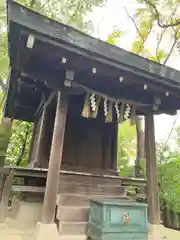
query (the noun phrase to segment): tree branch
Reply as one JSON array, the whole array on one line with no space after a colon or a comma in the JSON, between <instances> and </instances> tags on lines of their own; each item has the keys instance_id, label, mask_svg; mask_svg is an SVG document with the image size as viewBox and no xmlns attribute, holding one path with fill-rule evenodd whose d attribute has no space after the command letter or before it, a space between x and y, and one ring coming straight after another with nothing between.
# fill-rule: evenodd
<instances>
[{"instance_id":1,"label":"tree branch","mask_svg":"<svg viewBox=\"0 0 180 240\"><path fill-rule=\"evenodd\" d=\"M157 22L159 27L164 28L174 27L175 26L180 25L180 18L175 21L177 22L167 24L163 24L160 20L160 13L157 9L155 4L151 2L153 1L149 0L144 0L144 2L150 6L151 7L152 7L156 16Z\"/></svg>"},{"instance_id":2,"label":"tree branch","mask_svg":"<svg viewBox=\"0 0 180 240\"><path fill-rule=\"evenodd\" d=\"M166 27L161 34L161 35L156 48L156 57L159 63L161 62L159 56L158 55L158 51L161 43L164 35L167 29Z\"/></svg>"},{"instance_id":3,"label":"tree branch","mask_svg":"<svg viewBox=\"0 0 180 240\"><path fill-rule=\"evenodd\" d=\"M30 8L33 8L34 4L35 6L36 0L31 0L30 4L29 5Z\"/></svg>"},{"instance_id":4,"label":"tree branch","mask_svg":"<svg viewBox=\"0 0 180 240\"><path fill-rule=\"evenodd\" d=\"M133 23L135 27L137 32L142 39L143 37L134 19L129 13L126 7L124 7L128 16L131 20Z\"/></svg>"},{"instance_id":5,"label":"tree branch","mask_svg":"<svg viewBox=\"0 0 180 240\"><path fill-rule=\"evenodd\" d=\"M20 154L17 159L16 162L16 166L19 166L21 162L22 158L24 155L26 149L26 145L29 133L30 133L30 129L29 125L27 125L25 135L23 144L21 150Z\"/></svg>"},{"instance_id":6,"label":"tree branch","mask_svg":"<svg viewBox=\"0 0 180 240\"><path fill-rule=\"evenodd\" d=\"M178 41L177 32L175 34L173 43L171 48L163 64L166 65L166 64L170 57L177 42Z\"/></svg>"},{"instance_id":7,"label":"tree branch","mask_svg":"<svg viewBox=\"0 0 180 240\"><path fill-rule=\"evenodd\" d=\"M161 63L161 61L158 55L158 51L164 35L167 29L168 28L164 28L160 36L160 38L157 44L156 51L156 57L159 63ZM176 44L178 39L176 39L172 46L172 48L171 48L169 53L164 61L163 65L164 64L166 64L169 59ZM178 6L177 4L174 10L171 15L170 19L172 20L175 13L176 13L177 9L177 5ZM174 29L175 34L175 38L177 38L177 30L172 27L173 31Z\"/></svg>"},{"instance_id":8,"label":"tree branch","mask_svg":"<svg viewBox=\"0 0 180 240\"><path fill-rule=\"evenodd\" d=\"M152 28L152 21L150 27L146 36L144 37L141 33L141 32L138 27L133 17L131 16L125 6L125 9L129 18L130 18L133 23L135 27L137 32L141 38L142 40L142 45L141 45L137 54L139 54L141 52L142 48L144 45L147 39L151 32Z\"/></svg>"}]
</instances>

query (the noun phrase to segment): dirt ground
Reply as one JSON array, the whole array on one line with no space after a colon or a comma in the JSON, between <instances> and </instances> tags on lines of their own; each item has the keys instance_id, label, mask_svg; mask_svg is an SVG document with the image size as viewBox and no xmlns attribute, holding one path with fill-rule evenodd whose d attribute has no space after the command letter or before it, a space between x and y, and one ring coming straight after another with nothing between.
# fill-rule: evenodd
<instances>
[{"instance_id":1,"label":"dirt ground","mask_svg":"<svg viewBox=\"0 0 180 240\"><path fill-rule=\"evenodd\" d=\"M163 239L166 240L166 239L169 240L180 240L180 231L178 231L166 228L162 228L162 236L166 236L167 237Z\"/></svg>"}]
</instances>

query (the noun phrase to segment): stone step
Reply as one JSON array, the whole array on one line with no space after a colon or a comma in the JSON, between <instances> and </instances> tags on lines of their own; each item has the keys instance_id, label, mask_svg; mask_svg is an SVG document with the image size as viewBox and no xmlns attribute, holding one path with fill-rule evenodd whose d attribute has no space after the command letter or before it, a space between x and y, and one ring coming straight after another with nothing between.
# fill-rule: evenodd
<instances>
[{"instance_id":1,"label":"stone step","mask_svg":"<svg viewBox=\"0 0 180 240\"><path fill-rule=\"evenodd\" d=\"M87 235L83 234L78 234L80 235L60 235L60 238L58 239L63 240L87 240Z\"/></svg>"},{"instance_id":2,"label":"stone step","mask_svg":"<svg viewBox=\"0 0 180 240\"><path fill-rule=\"evenodd\" d=\"M125 188L119 185L111 185L93 184L78 183L72 182L61 182L59 186L59 192L60 194L65 193L71 193L73 194L78 193L78 194L82 193L90 195L120 195L120 194L125 192Z\"/></svg>"},{"instance_id":3,"label":"stone step","mask_svg":"<svg viewBox=\"0 0 180 240\"><path fill-rule=\"evenodd\" d=\"M59 206L57 210L56 217L59 221L72 222L84 222L88 221L89 209L89 207L71 206Z\"/></svg>"},{"instance_id":4,"label":"stone step","mask_svg":"<svg viewBox=\"0 0 180 240\"><path fill-rule=\"evenodd\" d=\"M120 199L118 200L125 199L129 199L131 198L127 197L125 193L121 194L115 195L95 195L89 194L91 195L83 194L59 194L57 198L57 205L60 206L89 206L90 200L94 200L109 199Z\"/></svg>"},{"instance_id":5,"label":"stone step","mask_svg":"<svg viewBox=\"0 0 180 240\"><path fill-rule=\"evenodd\" d=\"M86 222L68 222L60 221L59 224L59 233L65 235L67 234L72 235L86 234L87 232L87 228L88 224L87 220Z\"/></svg>"}]
</instances>

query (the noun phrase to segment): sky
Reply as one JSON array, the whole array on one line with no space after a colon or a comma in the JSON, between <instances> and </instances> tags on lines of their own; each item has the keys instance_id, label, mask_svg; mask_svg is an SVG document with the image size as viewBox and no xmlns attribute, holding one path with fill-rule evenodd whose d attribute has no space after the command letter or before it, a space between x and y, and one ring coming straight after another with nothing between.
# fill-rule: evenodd
<instances>
[{"instance_id":1,"label":"sky","mask_svg":"<svg viewBox=\"0 0 180 240\"><path fill-rule=\"evenodd\" d=\"M93 35L103 40L106 40L109 33L111 33L113 28L117 28L121 30L122 34L119 40L118 45L124 49L128 50L132 43L136 35L136 31L132 22L128 17L125 8L132 17L135 11L139 6L135 0L107 0L107 2L104 6L94 9L93 11L88 17L92 22L94 26L94 31ZM174 122L177 117L163 114L155 117L155 132L157 141L166 141L171 130ZM180 71L180 56L176 55L172 55L174 56L169 60L168 65ZM152 36L148 43L148 48L152 49L156 45ZM169 46L168 38L167 41L164 41L164 46L165 48ZM175 127L180 125L180 117L178 117Z\"/></svg>"}]
</instances>

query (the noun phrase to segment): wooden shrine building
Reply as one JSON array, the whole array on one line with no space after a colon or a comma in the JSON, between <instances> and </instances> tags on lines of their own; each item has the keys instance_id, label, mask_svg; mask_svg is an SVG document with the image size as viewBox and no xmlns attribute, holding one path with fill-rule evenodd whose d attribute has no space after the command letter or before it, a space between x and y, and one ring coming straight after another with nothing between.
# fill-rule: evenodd
<instances>
[{"instance_id":1,"label":"wooden shrine building","mask_svg":"<svg viewBox=\"0 0 180 240\"><path fill-rule=\"evenodd\" d=\"M119 179L117 175L117 124L129 119L134 123L136 115L145 115L145 143L147 167L147 192L149 208L149 223L154 224L160 224L158 194L158 185L156 169L156 162L154 128L154 114L166 113L172 115L180 108L180 72L173 69L148 60L89 36L70 27L46 18L12 1L8 1L8 32L10 67L8 95L5 110L5 117L22 120L34 123L33 135L29 158L29 169L48 169L43 206L41 222L45 224L53 224L58 192L62 187L60 179L65 172L69 174L71 181L76 181L74 176L77 172L89 181L95 176L101 176L101 183L97 181L100 185L108 179L109 186ZM94 182L92 186L97 187Z\"/></svg>"}]
</instances>

